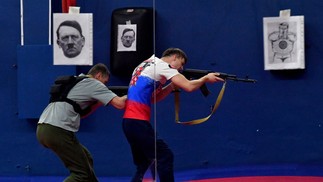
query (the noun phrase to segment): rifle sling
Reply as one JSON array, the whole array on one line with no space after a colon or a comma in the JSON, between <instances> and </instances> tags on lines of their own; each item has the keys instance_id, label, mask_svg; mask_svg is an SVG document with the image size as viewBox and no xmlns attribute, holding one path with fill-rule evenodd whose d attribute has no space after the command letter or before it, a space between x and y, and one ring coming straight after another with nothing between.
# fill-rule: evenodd
<instances>
[{"instance_id":1,"label":"rifle sling","mask_svg":"<svg viewBox=\"0 0 323 182\"><path fill-rule=\"evenodd\" d=\"M208 120L211 116L216 111L220 104L225 90L226 85L226 81L225 81L218 95L215 103L213 108L212 109L211 113L206 117L189 121L183 122L181 122L179 118L180 102L180 92L175 92L174 95L175 93L174 99L175 97L175 122L179 124L188 125L193 125L202 123Z\"/></svg>"}]
</instances>

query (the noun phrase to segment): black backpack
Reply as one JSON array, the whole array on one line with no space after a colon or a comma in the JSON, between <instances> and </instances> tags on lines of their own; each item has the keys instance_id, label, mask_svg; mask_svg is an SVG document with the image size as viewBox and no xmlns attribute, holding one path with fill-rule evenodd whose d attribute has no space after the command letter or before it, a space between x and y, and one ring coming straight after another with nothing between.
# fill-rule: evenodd
<instances>
[{"instance_id":1,"label":"black backpack","mask_svg":"<svg viewBox=\"0 0 323 182\"><path fill-rule=\"evenodd\" d=\"M90 106L84 109L81 109L80 105L76 103L76 102L72 100L67 98L67 96L70 91L77 83L86 78L88 78L88 76L58 76L60 77L56 78L54 84L51 86L50 91L50 103L55 102L66 102L72 105L75 111L76 112L83 116L87 114L91 111L91 107Z\"/></svg>"}]
</instances>

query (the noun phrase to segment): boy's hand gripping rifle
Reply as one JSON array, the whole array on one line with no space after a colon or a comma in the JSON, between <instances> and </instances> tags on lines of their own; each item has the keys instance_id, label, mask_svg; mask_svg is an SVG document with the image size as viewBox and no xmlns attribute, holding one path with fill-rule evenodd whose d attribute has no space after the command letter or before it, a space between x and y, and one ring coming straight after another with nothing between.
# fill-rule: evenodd
<instances>
[{"instance_id":1,"label":"boy's hand gripping rifle","mask_svg":"<svg viewBox=\"0 0 323 182\"><path fill-rule=\"evenodd\" d=\"M236 75L224 73L219 73L218 77L219 77L225 80L225 81L220 92L219 93L215 103L212 107L211 113L206 117L205 118L197 119L186 122L181 122L179 119L179 92L175 92L175 119L176 123L178 123L188 125L200 124L200 123L204 122L209 119L219 106L223 96L227 80L243 82L256 83L257 81L253 79L249 79L248 77L244 78L238 78ZM190 80L193 79L198 79L210 73L216 72L208 70L188 69L186 69L182 71L182 73L186 78ZM205 83L200 88L200 89L202 93L205 97L209 95L210 93Z\"/></svg>"}]
</instances>

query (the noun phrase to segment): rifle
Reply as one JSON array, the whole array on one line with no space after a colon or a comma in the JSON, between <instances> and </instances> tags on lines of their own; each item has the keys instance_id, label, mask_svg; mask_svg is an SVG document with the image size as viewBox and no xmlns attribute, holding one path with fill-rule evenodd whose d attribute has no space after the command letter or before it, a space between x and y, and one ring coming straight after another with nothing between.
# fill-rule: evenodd
<instances>
[{"instance_id":1,"label":"rifle","mask_svg":"<svg viewBox=\"0 0 323 182\"><path fill-rule=\"evenodd\" d=\"M209 73L215 73L215 71L208 70L190 69L186 69L182 71L182 74L188 79L198 79L208 74ZM225 80L228 80L242 82L256 83L258 81L254 79L249 79L248 77L242 78L236 77L238 76L231 74L217 72L220 74L217 76ZM200 87L200 89L202 93L205 97L209 95L210 92L209 91L205 83Z\"/></svg>"},{"instance_id":2,"label":"rifle","mask_svg":"<svg viewBox=\"0 0 323 182\"><path fill-rule=\"evenodd\" d=\"M175 94L175 119L176 123L187 125L193 125L202 123L208 120L215 111L216 111L220 104L224 93L225 89L226 82L224 82L222 88L219 93L216 100L215 104L212 106L211 113L206 117L185 122L181 122L179 118L179 107L180 109L179 102L179 93L177 92L173 93ZM188 79L198 79L208 74L209 73L215 73L214 71L206 70L190 69L186 69L182 71L182 74ZM219 73L218 71L219 75L216 77L219 77L225 80L225 81L229 80L236 81L254 83L258 82L257 81L253 79L249 79L248 77L242 78L237 77L236 75L224 73ZM200 89L202 93L206 98L210 93L210 92L207 87L204 83L200 88Z\"/></svg>"},{"instance_id":3,"label":"rifle","mask_svg":"<svg viewBox=\"0 0 323 182\"><path fill-rule=\"evenodd\" d=\"M120 97L124 95L127 95L128 90L128 86L108 86L109 91L110 90Z\"/></svg>"}]
</instances>

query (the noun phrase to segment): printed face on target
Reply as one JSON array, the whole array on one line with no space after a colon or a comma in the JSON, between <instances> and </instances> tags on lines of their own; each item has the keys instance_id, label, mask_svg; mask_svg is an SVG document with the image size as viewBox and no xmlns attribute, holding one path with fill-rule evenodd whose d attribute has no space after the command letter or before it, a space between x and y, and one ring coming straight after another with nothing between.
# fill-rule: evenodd
<instances>
[{"instance_id":1,"label":"printed face on target","mask_svg":"<svg viewBox=\"0 0 323 182\"><path fill-rule=\"evenodd\" d=\"M127 48L131 47L133 43L135 40L135 31L133 29L127 28L125 29L124 29L122 34L121 39L123 46Z\"/></svg>"},{"instance_id":2,"label":"printed face on target","mask_svg":"<svg viewBox=\"0 0 323 182\"><path fill-rule=\"evenodd\" d=\"M57 33L57 43L59 47L60 48L61 48L64 54L67 58L73 58L79 55L80 54L85 43L85 38L82 34L82 30L80 24L76 21L71 21L67 20L67 21L62 22L59 26L56 33Z\"/></svg>"}]
</instances>

